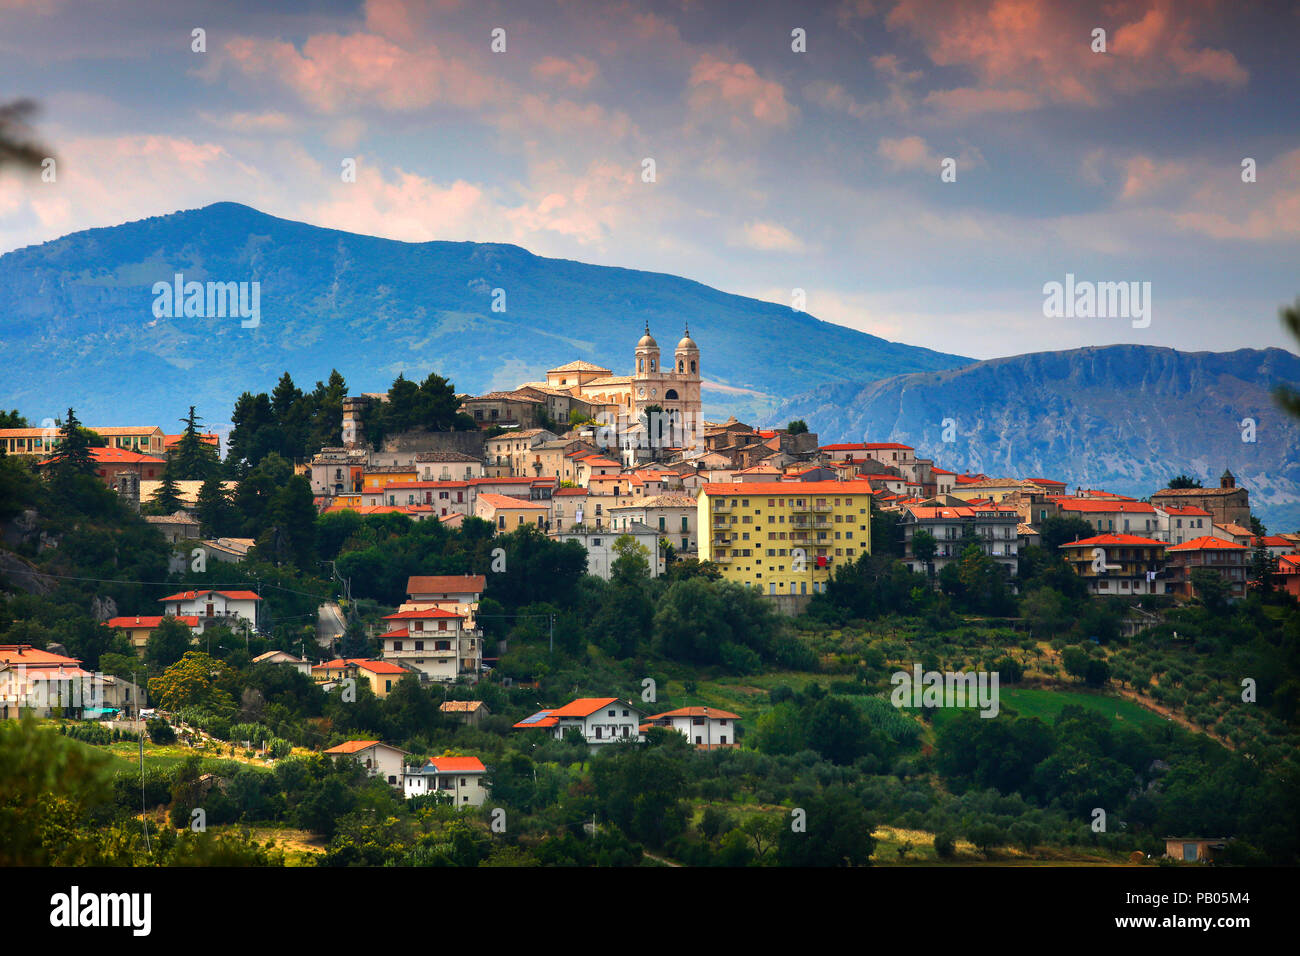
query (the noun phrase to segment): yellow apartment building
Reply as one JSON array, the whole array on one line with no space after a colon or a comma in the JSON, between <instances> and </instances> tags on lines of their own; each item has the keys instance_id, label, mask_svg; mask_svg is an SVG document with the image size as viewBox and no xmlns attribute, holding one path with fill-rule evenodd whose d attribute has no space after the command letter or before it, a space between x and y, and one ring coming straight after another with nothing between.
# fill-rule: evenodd
<instances>
[{"instance_id":1,"label":"yellow apartment building","mask_svg":"<svg viewBox=\"0 0 1300 956\"><path fill-rule=\"evenodd\" d=\"M868 481L775 482L708 483L701 486L697 502L699 559L716 563L725 579L759 589L764 595L809 595L823 591L835 567L871 552L870 527L873 495Z\"/></svg>"}]
</instances>

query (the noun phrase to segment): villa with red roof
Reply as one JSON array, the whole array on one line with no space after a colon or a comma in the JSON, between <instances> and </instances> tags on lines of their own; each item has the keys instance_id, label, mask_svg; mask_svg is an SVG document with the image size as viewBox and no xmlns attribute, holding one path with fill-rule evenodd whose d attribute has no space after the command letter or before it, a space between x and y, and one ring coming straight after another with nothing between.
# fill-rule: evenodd
<instances>
[{"instance_id":1,"label":"villa with red roof","mask_svg":"<svg viewBox=\"0 0 1300 956\"><path fill-rule=\"evenodd\" d=\"M615 698L579 698L560 708L540 711L513 725L514 729L528 730L537 729L544 730L557 740L562 740L568 730L576 730L590 746L595 747L631 740L643 741L640 726L644 712L628 701Z\"/></svg>"},{"instance_id":2,"label":"villa with red roof","mask_svg":"<svg viewBox=\"0 0 1300 956\"><path fill-rule=\"evenodd\" d=\"M0 644L0 719L16 719L24 712L36 717L48 717L52 707L59 707L79 713L83 707L100 706L103 699L92 700L96 690L90 684L95 675L82 669L80 660L38 649L26 644Z\"/></svg>"},{"instance_id":3,"label":"villa with red roof","mask_svg":"<svg viewBox=\"0 0 1300 956\"><path fill-rule=\"evenodd\" d=\"M338 682L350 678L367 681L376 698L384 699L402 679L414 672L391 661L356 658L340 659L319 663L311 667L310 672L312 679L319 683L327 685L326 691Z\"/></svg>"},{"instance_id":4,"label":"villa with red roof","mask_svg":"<svg viewBox=\"0 0 1300 956\"><path fill-rule=\"evenodd\" d=\"M1122 596L1165 593L1165 582L1162 576L1166 543L1157 539L1125 534L1104 534L1066 543L1060 546L1063 556L1077 574L1086 581L1091 592L1098 595Z\"/></svg>"},{"instance_id":5,"label":"villa with red roof","mask_svg":"<svg viewBox=\"0 0 1300 956\"><path fill-rule=\"evenodd\" d=\"M1191 575L1195 569L1204 568L1217 572L1229 586L1231 598L1244 598L1251 550L1242 544L1207 535L1180 544L1168 546L1166 554L1168 581L1167 590L1185 600L1197 597Z\"/></svg>"},{"instance_id":6,"label":"villa with red roof","mask_svg":"<svg viewBox=\"0 0 1300 956\"><path fill-rule=\"evenodd\" d=\"M674 729L687 738L697 749L704 750L738 747L737 736L737 724L741 718L737 715L721 709L702 706L689 706L649 716L640 728L643 733L656 726Z\"/></svg>"},{"instance_id":7,"label":"villa with red roof","mask_svg":"<svg viewBox=\"0 0 1300 956\"><path fill-rule=\"evenodd\" d=\"M144 656L150 633L161 625L168 616L172 617L189 627L195 635L200 634L202 629L199 617L191 615L177 617L170 615L150 616L128 615L111 618L105 622L108 627L124 631L137 655Z\"/></svg>"},{"instance_id":8,"label":"villa with red roof","mask_svg":"<svg viewBox=\"0 0 1300 956\"><path fill-rule=\"evenodd\" d=\"M455 806L481 807L486 800L488 792L485 784L486 768L478 757L454 756L433 757L422 767L405 766L403 774L404 795L408 799L433 793L438 794Z\"/></svg>"},{"instance_id":9,"label":"villa with red roof","mask_svg":"<svg viewBox=\"0 0 1300 956\"><path fill-rule=\"evenodd\" d=\"M164 614L180 617L199 617L203 629L214 624L243 625L255 629L257 622L257 609L261 599L255 592L246 590L191 590L175 593L159 599L163 606Z\"/></svg>"},{"instance_id":10,"label":"villa with red roof","mask_svg":"<svg viewBox=\"0 0 1300 956\"><path fill-rule=\"evenodd\" d=\"M466 627L464 615L436 606L403 610L384 616L393 629L380 636L383 660L402 664L419 671L435 681L451 682L462 676L477 678L482 666L482 640L476 632Z\"/></svg>"},{"instance_id":11,"label":"villa with red roof","mask_svg":"<svg viewBox=\"0 0 1300 956\"><path fill-rule=\"evenodd\" d=\"M392 786L402 788L403 765L406 752L376 740L353 740L323 751L328 756L353 758L364 767L370 777L380 777Z\"/></svg>"}]
</instances>

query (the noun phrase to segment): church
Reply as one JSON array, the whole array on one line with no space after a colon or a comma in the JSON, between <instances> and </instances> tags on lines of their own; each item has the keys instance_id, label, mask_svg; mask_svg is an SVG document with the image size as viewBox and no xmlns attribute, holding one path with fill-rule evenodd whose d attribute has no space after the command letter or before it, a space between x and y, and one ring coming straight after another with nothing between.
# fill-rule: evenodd
<instances>
[{"instance_id":1,"label":"church","mask_svg":"<svg viewBox=\"0 0 1300 956\"><path fill-rule=\"evenodd\" d=\"M682 446L691 446L702 433L700 352L687 327L675 347L672 361L662 362L659 345L651 334L647 322L643 336L636 343L633 361L633 375L617 376L608 369L583 361L575 361L547 371L547 388L566 392L600 409L599 419L609 424L616 422L635 424L646 413L661 412L663 421L672 423Z\"/></svg>"}]
</instances>

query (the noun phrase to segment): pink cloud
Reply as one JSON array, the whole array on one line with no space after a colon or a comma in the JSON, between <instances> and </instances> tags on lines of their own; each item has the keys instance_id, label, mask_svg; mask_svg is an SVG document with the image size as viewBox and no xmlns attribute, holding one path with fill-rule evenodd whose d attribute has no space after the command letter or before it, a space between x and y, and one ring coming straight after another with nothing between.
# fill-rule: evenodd
<instances>
[{"instance_id":1,"label":"pink cloud","mask_svg":"<svg viewBox=\"0 0 1300 956\"><path fill-rule=\"evenodd\" d=\"M532 70L533 76L540 80L555 81L572 88L581 89L587 88L598 73L596 63L580 55L571 59L549 56L536 63Z\"/></svg>"},{"instance_id":2,"label":"pink cloud","mask_svg":"<svg viewBox=\"0 0 1300 956\"><path fill-rule=\"evenodd\" d=\"M1232 89L1246 84L1249 75L1231 52L1211 47L1199 37L1213 32L1216 13L1212 4L1174 6L1169 0L1116 0L1099 13L1082 5L1046 4L1031 0L900 0L886 18L889 28L907 31L920 39L930 60L937 66L967 69L977 82L950 90L934 91L926 102L950 111L1024 111L1056 102L1091 108L1120 95L1203 83ZM1092 52L1092 29L1107 30L1107 53Z\"/></svg>"},{"instance_id":3,"label":"pink cloud","mask_svg":"<svg viewBox=\"0 0 1300 956\"><path fill-rule=\"evenodd\" d=\"M786 127L790 122L796 110L787 100L781 84L761 78L752 67L742 62L730 62L705 54L695 63L689 79L691 108L694 112L725 117L735 126Z\"/></svg>"}]
</instances>

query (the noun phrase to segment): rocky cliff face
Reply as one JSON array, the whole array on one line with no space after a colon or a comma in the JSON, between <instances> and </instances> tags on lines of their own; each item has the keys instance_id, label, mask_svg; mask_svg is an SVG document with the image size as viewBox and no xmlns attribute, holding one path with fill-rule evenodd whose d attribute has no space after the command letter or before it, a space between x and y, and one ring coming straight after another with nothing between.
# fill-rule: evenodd
<instances>
[{"instance_id":1,"label":"rocky cliff face","mask_svg":"<svg viewBox=\"0 0 1300 956\"><path fill-rule=\"evenodd\" d=\"M1270 393L1276 384L1300 382L1300 358L1284 350L1240 350L1228 353L1190 352L1142 346L1113 346L1015 356L976 363L957 370L904 375L865 384L823 386L789 401L770 418L773 423L803 417L822 441L896 441L915 446L919 457L932 457L943 467L998 476L1044 477L1143 497L1165 486L1167 480L1182 471L1215 486L1226 466L1250 492L1252 508L1274 530L1290 530L1300 524L1300 424L1278 409Z\"/></svg>"}]
</instances>

